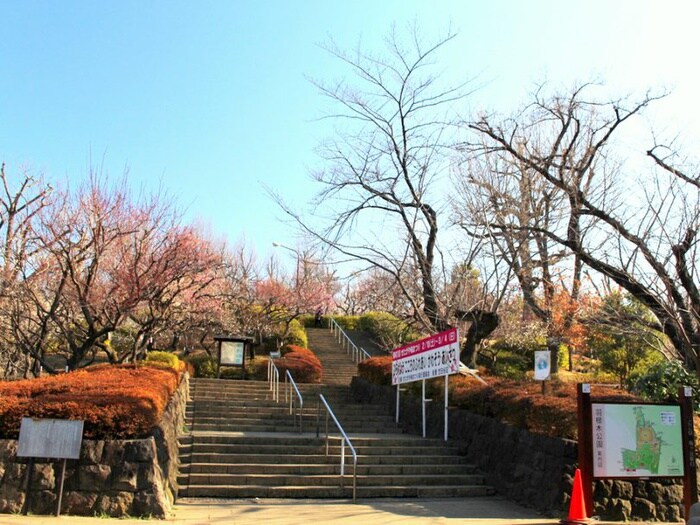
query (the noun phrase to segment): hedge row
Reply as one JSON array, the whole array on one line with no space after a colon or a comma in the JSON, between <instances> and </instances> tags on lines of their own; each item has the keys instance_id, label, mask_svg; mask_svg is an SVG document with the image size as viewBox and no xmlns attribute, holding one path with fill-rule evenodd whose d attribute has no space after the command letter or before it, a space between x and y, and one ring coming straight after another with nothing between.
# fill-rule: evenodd
<instances>
[{"instance_id":1,"label":"hedge row","mask_svg":"<svg viewBox=\"0 0 700 525\"><path fill-rule=\"evenodd\" d=\"M495 418L512 425L535 433L557 437L576 439L577 427L576 383L548 382L546 395L542 395L540 383L518 381L495 377L487 377L487 386L472 378L458 375L450 377L449 388L449 404L488 417ZM369 358L358 365L358 375L374 384L391 385L391 356ZM595 401L621 402L640 401L638 397L621 390L597 386L598 393L595 397ZM427 396L434 399L442 399L444 390L443 378L427 381ZM417 395L419 382L404 385L410 391Z\"/></svg>"},{"instance_id":2,"label":"hedge row","mask_svg":"<svg viewBox=\"0 0 700 525\"><path fill-rule=\"evenodd\" d=\"M359 316L333 316L333 319L345 330L358 330L366 332L372 336L376 343L382 345L387 350L415 340L422 336L410 327L407 323L388 313L384 312L370 312Z\"/></svg>"},{"instance_id":3,"label":"hedge row","mask_svg":"<svg viewBox=\"0 0 700 525\"><path fill-rule=\"evenodd\" d=\"M283 349L283 354L281 358L273 360L280 373L280 380L283 380L286 371L288 370L296 383L320 383L322 378L322 366L316 355L309 349L293 345L289 345Z\"/></svg>"},{"instance_id":4,"label":"hedge row","mask_svg":"<svg viewBox=\"0 0 700 525\"><path fill-rule=\"evenodd\" d=\"M388 355L388 356L373 357L362 361L358 365L358 376L372 383L380 385L391 385L392 356Z\"/></svg>"},{"instance_id":5,"label":"hedge row","mask_svg":"<svg viewBox=\"0 0 700 525\"><path fill-rule=\"evenodd\" d=\"M141 438L150 434L153 428L160 420L171 396L178 386L181 372L169 366L147 364L136 367L132 365L99 365L65 374L20 381L0 382L0 438L17 439L22 417L84 420L84 437L92 439L112 438L117 439Z\"/></svg>"}]
</instances>

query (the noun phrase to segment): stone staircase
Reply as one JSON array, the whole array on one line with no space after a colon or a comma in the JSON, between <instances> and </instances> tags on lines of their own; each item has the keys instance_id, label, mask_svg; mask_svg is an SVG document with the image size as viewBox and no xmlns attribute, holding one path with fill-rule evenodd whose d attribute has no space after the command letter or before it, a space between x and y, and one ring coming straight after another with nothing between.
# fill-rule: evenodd
<instances>
[{"instance_id":1,"label":"stone staircase","mask_svg":"<svg viewBox=\"0 0 700 525\"><path fill-rule=\"evenodd\" d=\"M309 329L309 344L324 365L324 385L298 385L304 400L301 432L284 399L284 385L280 384L280 402L273 401L267 382L193 379L191 383L191 398L187 410L188 433L180 438L179 497L256 498L352 498L352 455L346 446L345 479L340 478L340 437L331 422L328 456L324 436L325 411L318 421L318 396L322 392L357 450L357 498L400 497L462 497L491 495L494 491L456 449L441 441L402 434L384 407L355 403L350 396L349 382L357 369L327 330ZM320 437L316 435L317 419L321 428Z\"/></svg>"}]
</instances>

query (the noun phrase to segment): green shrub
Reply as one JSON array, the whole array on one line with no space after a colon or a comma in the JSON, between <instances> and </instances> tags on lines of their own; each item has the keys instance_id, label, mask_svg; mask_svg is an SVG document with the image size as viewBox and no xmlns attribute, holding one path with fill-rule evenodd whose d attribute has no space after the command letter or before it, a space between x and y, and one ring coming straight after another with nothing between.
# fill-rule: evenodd
<instances>
[{"instance_id":1,"label":"green shrub","mask_svg":"<svg viewBox=\"0 0 700 525\"><path fill-rule=\"evenodd\" d=\"M336 323L344 330L358 330L359 318L358 316L339 315L337 316L332 316Z\"/></svg>"},{"instance_id":2,"label":"green shrub","mask_svg":"<svg viewBox=\"0 0 700 525\"><path fill-rule=\"evenodd\" d=\"M531 360L527 355L505 351L500 353L497 360L490 365L490 372L494 375L513 380L524 380L528 371L533 370L534 356Z\"/></svg>"},{"instance_id":3,"label":"green shrub","mask_svg":"<svg viewBox=\"0 0 700 525\"><path fill-rule=\"evenodd\" d=\"M648 400L657 402L672 403L678 402L678 391L680 387L689 386L693 387L693 402L696 412L700 406L700 391L697 376L685 368L681 361L677 360L663 361L651 366L643 373L630 377L629 386L630 391Z\"/></svg>"},{"instance_id":4,"label":"green shrub","mask_svg":"<svg viewBox=\"0 0 700 525\"><path fill-rule=\"evenodd\" d=\"M297 320L304 328L311 328L315 327L315 315L307 314L305 314L298 317Z\"/></svg>"},{"instance_id":5,"label":"green shrub","mask_svg":"<svg viewBox=\"0 0 700 525\"><path fill-rule=\"evenodd\" d=\"M203 378L215 378L217 375L217 361L205 353L190 355L184 359L194 367L194 377Z\"/></svg>"},{"instance_id":6,"label":"green shrub","mask_svg":"<svg viewBox=\"0 0 700 525\"><path fill-rule=\"evenodd\" d=\"M361 315L357 324L357 329L370 333L375 339L379 343L387 349L392 349L417 339L421 336L411 328L407 323L388 313L384 312L371 312Z\"/></svg>"},{"instance_id":7,"label":"green shrub","mask_svg":"<svg viewBox=\"0 0 700 525\"><path fill-rule=\"evenodd\" d=\"M161 363L174 369L179 371L181 368L181 363L178 357L174 354L168 352L162 351L152 351L148 353L145 362L150 364L155 363Z\"/></svg>"},{"instance_id":8,"label":"green shrub","mask_svg":"<svg viewBox=\"0 0 700 525\"><path fill-rule=\"evenodd\" d=\"M225 366L220 368L219 376L221 379L236 380L244 379L245 375L242 367L237 367Z\"/></svg>"},{"instance_id":9,"label":"green shrub","mask_svg":"<svg viewBox=\"0 0 700 525\"><path fill-rule=\"evenodd\" d=\"M298 346L304 348L308 347L308 340L306 331L304 327L300 321L296 319L291 321L287 335L284 340L285 345L291 345Z\"/></svg>"}]
</instances>

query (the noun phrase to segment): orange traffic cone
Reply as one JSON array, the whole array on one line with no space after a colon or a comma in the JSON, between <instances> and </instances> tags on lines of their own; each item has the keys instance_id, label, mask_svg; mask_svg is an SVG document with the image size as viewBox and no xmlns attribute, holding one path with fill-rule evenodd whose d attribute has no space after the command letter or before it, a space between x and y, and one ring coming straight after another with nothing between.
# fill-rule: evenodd
<instances>
[{"instance_id":1,"label":"orange traffic cone","mask_svg":"<svg viewBox=\"0 0 700 525\"><path fill-rule=\"evenodd\" d=\"M587 517L586 512L586 508L580 469L576 469L575 473L570 505L568 516L565 520L560 521L561 524L566 525L587 524L591 522Z\"/></svg>"}]
</instances>

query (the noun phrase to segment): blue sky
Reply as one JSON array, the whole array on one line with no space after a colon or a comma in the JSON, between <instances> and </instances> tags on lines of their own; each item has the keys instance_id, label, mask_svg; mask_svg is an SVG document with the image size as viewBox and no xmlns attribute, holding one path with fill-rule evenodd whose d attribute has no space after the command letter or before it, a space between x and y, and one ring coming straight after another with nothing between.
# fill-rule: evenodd
<instances>
[{"instance_id":1,"label":"blue sky","mask_svg":"<svg viewBox=\"0 0 700 525\"><path fill-rule=\"evenodd\" d=\"M52 180L76 183L85 177L91 161L117 179L128 168L131 187L152 189L161 185L187 209L187 219L201 221L233 244L243 239L263 258L270 254L273 240L295 246L294 233L279 220L281 215L262 188L267 185L301 208L315 191L308 171L321 167L313 149L332 129L319 119L324 101L306 77L331 80L345 74L319 45L332 36L341 47L377 49L393 22L399 29L414 21L428 39L452 29L459 35L440 58L447 77L460 79L476 77L481 88L470 100L469 112L485 107L511 113L525 98L534 83L546 80L559 86L593 78L603 80L615 94L664 87L674 92L648 115L658 129L697 146L700 131L697 23L700 13L694 2L604 1L414 1L410 0L356 1L141 1L0 0L0 155L10 174L26 169Z\"/></svg>"}]
</instances>

